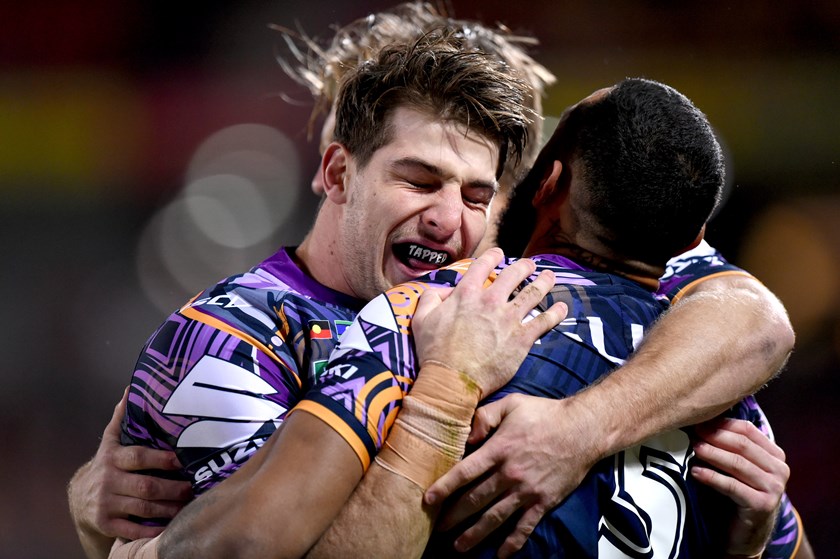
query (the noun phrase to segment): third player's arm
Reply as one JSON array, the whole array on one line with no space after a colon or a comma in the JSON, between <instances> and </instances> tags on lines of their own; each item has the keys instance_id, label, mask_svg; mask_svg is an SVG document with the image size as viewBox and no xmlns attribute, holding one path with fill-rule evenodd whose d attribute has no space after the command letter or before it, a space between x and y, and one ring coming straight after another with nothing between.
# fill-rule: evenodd
<instances>
[{"instance_id":1,"label":"third player's arm","mask_svg":"<svg viewBox=\"0 0 840 559\"><path fill-rule=\"evenodd\" d=\"M469 502L462 498L447 512L443 527L454 526L500 498L493 516L485 514L456 542L462 550L474 546L521 507L530 521L520 523L502 547L505 554L521 547L541 515L569 494L598 459L635 445L656 434L712 418L761 386L780 369L792 349L794 337L785 309L775 296L755 279L741 274L713 276L699 283L668 311L647 335L641 347L626 364L590 388L563 400L536 399L527 406L510 406L495 421L503 423L483 447L455 467L429 490L426 501L440 501L458 488L484 475L484 481L472 490ZM504 472L517 472L513 478Z\"/></svg>"},{"instance_id":2,"label":"third player's arm","mask_svg":"<svg viewBox=\"0 0 840 559\"><path fill-rule=\"evenodd\" d=\"M703 281L673 307L646 336L643 344L627 364L590 389L575 396L578 406L590 409L592 431L602 443L601 457L636 444L657 433L710 419L727 409L743 397L754 392L777 373L784 364L794 344L794 334L784 307L772 293L756 280L745 276L723 276Z\"/></svg>"}]
</instances>

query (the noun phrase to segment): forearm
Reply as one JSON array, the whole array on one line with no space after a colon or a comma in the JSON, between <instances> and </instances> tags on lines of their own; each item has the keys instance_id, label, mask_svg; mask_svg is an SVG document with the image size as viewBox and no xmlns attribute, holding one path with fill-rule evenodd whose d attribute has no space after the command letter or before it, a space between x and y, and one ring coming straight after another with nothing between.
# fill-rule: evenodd
<instances>
[{"instance_id":1,"label":"forearm","mask_svg":"<svg viewBox=\"0 0 840 559\"><path fill-rule=\"evenodd\" d=\"M336 557L418 557L422 554L431 535L434 520L440 507L428 507L422 503L423 492L420 487L374 462L353 495L336 520L307 556L311 559L328 559Z\"/></svg>"},{"instance_id":2,"label":"forearm","mask_svg":"<svg viewBox=\"0 0 840 559\"><path fill-rule=\"evenodd\" d=\"M423 503L423 493L436 479L454 466L462 457L470 429L470 421L478 401L478 394L466 395L470 390L447 392L461 383L454 371L426 364L411 392L404 400L400 413L380 453L341 513L308 556L328 558L339 556L376 557L420 557L425 549L440 507L430 507Z\"/></svg>"},{"instance_id":3,"label":"forearm","mask_svg":"<svg viewBox=\"0 0 840 559\"><path fill-rule=\"evenodd\" d=\"M159 559L175 558L226 559L259 557L264 558L301 557L317 541L347 501L362 477L361 463L348 443L323 421L303 411L298 411L290 415L260 450L229 478L195 500L176 517L161 537L157 550Z\"/></svg>"},{"instance_id":4,"label":"forearm","mask_svg":"<svg viewBox=\"0 0 840 559\"><path fill-rule=\"evenodd\" d=\"M756 281L746 278L729 278L704 282L663 316L628 363L591 388L574 397L593 423L592 428L601 430L601 455L605 456L634 445L657 433L710 419L729 408L742 397L755 391L768 380L783 366L793 345L793 332L783 306L773 295Z\"/></svg>"}]
</instances>

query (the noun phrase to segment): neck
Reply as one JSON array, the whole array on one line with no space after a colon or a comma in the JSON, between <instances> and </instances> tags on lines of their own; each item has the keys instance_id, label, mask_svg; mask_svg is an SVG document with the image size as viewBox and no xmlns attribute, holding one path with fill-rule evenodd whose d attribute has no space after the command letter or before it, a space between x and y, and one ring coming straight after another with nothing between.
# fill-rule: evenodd
<instances>
[{"instance_id":1,"label":"neck","mask_svg":"<svg viewBox=\"0 0 840 559\"><path fill-rule=\"evenodd\" d=\"M542 254L555 254L567 257L581 265L591 269L624 277L639 284L652 291L656 291L659 286L659 279L664 273L664 267L657 267L641 261L625 258L610 251L601 243L589 237L581 235L570 236L564 231L560 229L559 225L549 229L547 233L533 236L527 246L523 255L527 257Z\"/></svg>"},{"instance_id":2,"label":"neck","mask_svg":"<svg viewBox=\"0 0 840 559\"><path fill-rule=\"evenodd\" d=\"M326 206L322 206L317 215L314 225L300 244L295 253L295 260L304 272L323 285L344 294L354 296L344 278L342 271L341 255L336 236L336 219Z\"/></svg>"}]
</instances>

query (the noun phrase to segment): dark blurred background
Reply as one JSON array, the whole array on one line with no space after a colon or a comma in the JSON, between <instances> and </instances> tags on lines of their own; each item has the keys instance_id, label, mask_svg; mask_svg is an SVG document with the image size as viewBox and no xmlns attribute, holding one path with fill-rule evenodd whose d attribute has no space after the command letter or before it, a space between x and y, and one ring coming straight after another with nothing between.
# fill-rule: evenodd
<instances>
[{"instance_id":1,"label":"dark blurred background","mask_svg":"<svg viewBox=\"0 0 840 559\"><path fill-rule=\"evenodd\" d=\"M101 432L121 394L142 343L165 315L208 284L249 267L281 245L300 242L317 207L307 183L317 164L317 144L307 141L306 126L311 106L309 94L284 75L273 58L286 47L267 23L298 26L313 36L329 37L331 24L343 23L396 2L368 1L361 7L338 1L206 1L201 3L152 1L6 2L0 3L0 277L3 357L0 372L0 431L4 436L0 464L0 558L82 558L67 511L64 486L76 468L94 453ZM451 0L455 16L505 24L542 40L532 53L559 77L546 102L546 114L558 115L566 105L627 75L661 80L684 92L707 113L729 149L730 192L707 237L732 260L756 274L784 300L798 333L797 349L784 373L759 394L793 469L789 488L819 557L832 557L836 550L836 503L840 501L838 379L840 368L840 114L840 4L836 0L784 1L739 0L515 3L507 0Z\"/></svg>"}]
</instances>

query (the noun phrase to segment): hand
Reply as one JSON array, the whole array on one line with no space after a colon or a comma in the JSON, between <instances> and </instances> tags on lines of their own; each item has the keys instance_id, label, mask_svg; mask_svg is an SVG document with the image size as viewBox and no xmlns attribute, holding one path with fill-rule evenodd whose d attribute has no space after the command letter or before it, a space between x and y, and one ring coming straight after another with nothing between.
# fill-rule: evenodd
<instances>
[{"instance_id":1,"label":"hand","mask_svg":"<svg viewBox=\"0 0 840 559\"><path fill-rule=\"evenodd\" d=\"M537 339L565 318L567 310L565 304L559 303L523 322L554 285L554 274L550 271L543 271L511 299L516 288L535 272L536 266L531 259L520 259L500 272L495 280L488 286L488 280L504 256L500 249L492 247L475 260L454 289L427 290L420 298L412 323L419 363L429 360L436 361L461 374L478 387L482 398L495 391L510 380Z\"/></svg>"},{"instance_id":2,"label":"hand","mask_svg":"<svg viewBox=\"0 0 840 559\"><path fill-rule=\"evenodd\" d=\"M727 418L713 420L697 426L696 432L700 439L695 445L695 454L712 467L694 466L691 471L693 477L732 499L737 506L736 513L730 526L730 536L727 549L728 554L739 556L760 556L774 527L777 511L791 471L785 461L785 452L749 421Z\"/></svg>"},{"instance_id":3,"label":"hand","mask_svg":"<svg viewBox=\"0 0 840 559\"><path fill-rule=\"evenodd\" d=\"M447 531L486 507L480 518L455 541L457 551L465 551L473 547L520 509L522 514L513 531L498 550L498 556L504 558L521 548L543 515L575 489L591 467L600 459L588 435L580 430L581 424L562 419L579 416L585 410L577 410L574 398L560 400L517 394L513 394L477 409L469 442L475 444L484 439L492 430L497 429L484 445L463 460L433 484L425 494L425 501L430 504L440 502L458 489L478 479L442 516L438 526Z\"/></svg>"},{"instance_id":4,"label":"hand","mask_svg":"<svg viewBox=\"0 0 840 559\"><path fill-rule=\"evenodd\" d=\"M132 539L152 537L163 531L162 527L146 526L127 520L130 515L146 518L172 518L192 497L191 484L186 481L169 480L131 472L144 469L177 470L181 467L173 452L146 448L138 446L124 447L120 445L120 422L125 413L127 397L127 391L115 408L113 416L103 432L102 440L95 456L77 471L67 488L71 514L81 536L110 539L117 537Z\"/></svg>"}]
</instances>

